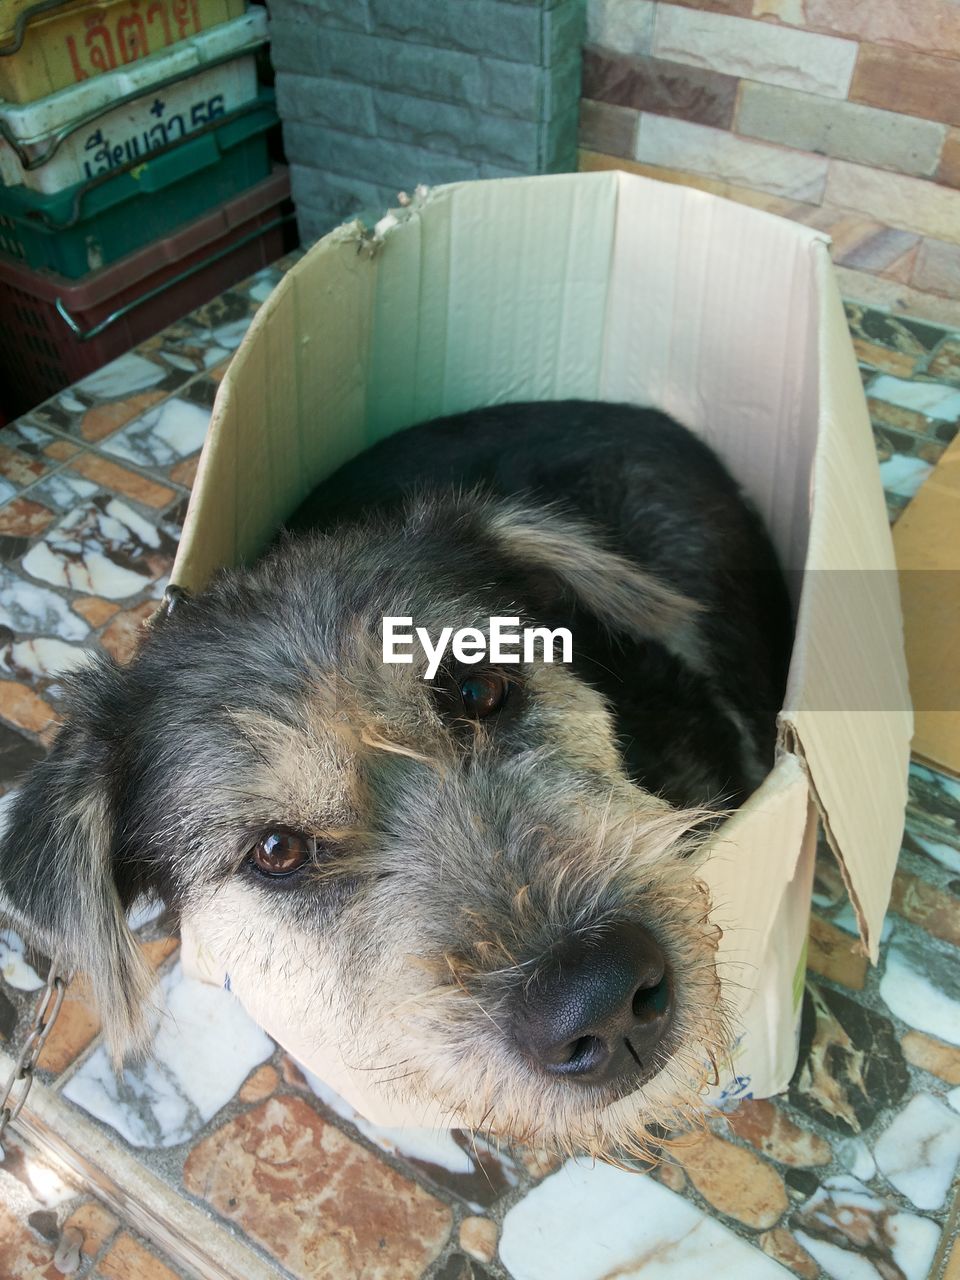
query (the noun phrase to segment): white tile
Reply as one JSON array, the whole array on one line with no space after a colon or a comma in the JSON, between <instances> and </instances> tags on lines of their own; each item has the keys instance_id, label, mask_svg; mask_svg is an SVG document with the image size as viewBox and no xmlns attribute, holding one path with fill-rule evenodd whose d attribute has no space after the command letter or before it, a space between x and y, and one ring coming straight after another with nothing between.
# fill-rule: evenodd
<instances>
[{"instance_id":1,"label":"white tile","mask_svg":"<svg viewBox=\"0 0 960 1280\"><path fill-rule=\"evenodd\" d=\"M940 1227L936 1222L912 1213L898 1211L892 1203L877 1196L854 1177L843 1175L828 1178L803 1206L794 1235L833 1280L887 1280L896 1265L904 1280L926 1280L939 1241ZM879 1266L868 1260L862 1247L864 1238L868 1233L879 1247L876 1255ZM808 1229L814 1226L819 1228L815 1234ZM844 1238L847 1242L845 1247L838 1242Z\"/></svg>"},{"instance_id":2,"label":"white tile","mask_svg":"<svg viewBox=\"0 0 960 1280\"><path fill-rule=\"evenodd\" d=\"M588 43L627 54L644 54L650 51L654 25L656 6L653 0L588 0L587 19Z\"/></svg>"},{"instance_id":3,"label":"white tile","mask_svg":"<svg viewBox=\"0 0 960 1280\"><path fill-rule=\"evenodd\" d=\"M892 1013L908 1025L954 1045L960 1045L960 1002L933 984L927 976L911 963L911 958L894 944L888 952L884 976L880 985L880 995Z\"/></svg>"},{"instance_id":4,"label":"white tile","mask_svg":"<svg viewBox=\"0 0 960 1280\"><path fill-rule=\"evenodd\" d=\"M960 390L946 384L905 380L886 374L881 374L871 381L867 388L867 395L918 412L932 419L947 422L955 422L960 416Z\"/></svg>"},{"instance_id":5,"label":"white tile","mask_svg":"<svg viewBox=\"0 0 960 1280\"><path fill-rule=\"evenodd\" d=\"M64 1096L118 1131L132 1146L156 1148L176 1145L194 1136L212 1116L231 1100L248 1074L273 1053L274 1043L255 1025L234 997L221 989L184 976L179 963L160 981L165 1008L154 1024L159 1027L147 1061L126 1069L118 1079L104 1048L98 1048L64 1087Z\"/></svg>"},{"instance_id":6,"label":"white tile","mask_svg":"<svg viewBox=\"0 0 960 1280\"><path fill-rule=\"evenodd\" d=\"M911 840L917 845L929 856L951 871L960 872L960 851L944 843L930 840L911 833Z\"/></svg>"},{"instance_id":7,"label":"white tile","mask_svg":"<svg viewBox=\"0 0 960 1280\"><path fill-rule=\"evenodd\" d=\"M21 936L12 930L1 930L0 935L0 975L9 986L21 991L36 991L44 985L44 981L24 958L25 944Z\"/></svg>"},{"instance_id":8,"label":"white tile","mask_svg":"<svg viewBox=\"0 0 960 1280\"><path fill-rule=\"evenodd\" d=\"M32 634L42 633L58 635L67 640L81 640L89 634L89 625L71 610L64 598L45 588L18 578L10 571L0 567L0 623L17 632Z\"/></svg>"},{"instance_id":9,"label":"white tile","mask_svg":"<svg viewBox=\"0 0 960 1280\"><path fill-rule=\"evenodd\" d=\"M921 1093L913 1097L876 1142L874 1150L877 1166L892 1185L920 1209L936 1210L944 1205L960 1156L960 1119L941 1102L930 1095Z\"/></svg>"},{"instance_id":10,"label":"white tile","mask_svg":"<svg viewBox=\"0 0 960 1280\"><path fill-rule=\"evenodd\" d=\"M825 158L740 138L728 131L665 117L643 113L639 120L635 156L638 161L679 170L687 170L713 178L799 200L819 202L825 184L828 163Z\"/></svg>"},{"instance_id":11,"label":"white tile","mask_svg":"<svg viewBox=\"0 0 960 1280\"><path fill-rule=\"evenodd\" d=\"M131 352L119 358L77 383L75 389L97 399L117 399L129 394L146 389L162 381L168 375L166 369L150 360Z\"/></svg>"},{"instance_id":12,"label":"white tile","mask_svg":"<svg viewBox=\"0 0 960 1280\"><path fill-rule=\"evenodd\" d=\"M834 98L847 98L859 46L854 41L789 29L779 25L661 3L657 11L652 51L657 56L754 80L800 89Z\"/></svg>"},{"instance_id":13,"label":"white tile","mask_svg":"<svg viewBox=\"0 0 960 1280\"><path fill-rule=\"evenodd\" d=\"M210 418L210 410L182 399L172 398L150 409L111 437L101 445L103 451L144 467L168 466L195 452L202 446Z\"/></svg>"},{"instance_id":14,"label":"white tile","mask_svg":"<svg viewBox=\"0 0 960 1280\"><path fill-rule=\"evenodd\" d=\"M933 470L930 464L921 459L901 454L894 454L880 465L879 469L884 490L892 494L912 499Z\"/></svg>"},{"instance_id":15,"label":"white tile","mask_svg":"<svg viewBox=\"0 0 960 1280\"><path fill-rule=\"evenodd\" d=\"M543 1181L506 1215L500 1243L500 1259L513 1280L544 1280L548 1277L577 1280L704 1280L705 1271L716 1277L734 1277L738 1280L787 1280L789 1273L759 1250L751 1246L678 1195L645 1176L602 1164L574 1161Z\"/></svg>"},{"instance_id":16,"label":"white tile","mask_svg":"<svg viewBox=\"0 0 960 1280\"><path fill-rule=\"evenodd\" d=\"M831 918L831 922L849 934L858 937L860 930L852 904L848 902L836 915ZM884 918L880 939L881 943L887 942L894 929L894 922L889 915Z\"/></svg>"},{"instance_id":17,"label":"white tile","mask_svg":"<svg viewBox=\"0 0 960 1280\"><path fill-rule=\"evenodd\" d=\"M92 655L89 651L57 639L37 637L32 639L13 643L5 647L0 655L4 666L13 673L27 672L41 676L57 676L89 664Z\"/></svg>"},{"instance_id":18,"label":"white tile","mask_svg":"<svg viewBox=\"0 0 960 1280\"><path fill-rule=\"evenodd\" d=\"M872 1179L876 1172L876 1163L865 1141L861 1138L850 1138L839 1141L835 1148L837 1156L841 1162L855 1178L862 1182L866 1182Z\"/></svg>"},{"instance_id":19,"label":"white tile","mask_svg":"<svg viewBox=\"0 0 960 1280\"><path fill-rule=\"evenodd\" d=\"M801 1245L820 1265L825 1273L833 1280L884 1280L880 1272L867 1259L841 1247L797 1229L794 1234Z\"/></svg>"}]
</instances>

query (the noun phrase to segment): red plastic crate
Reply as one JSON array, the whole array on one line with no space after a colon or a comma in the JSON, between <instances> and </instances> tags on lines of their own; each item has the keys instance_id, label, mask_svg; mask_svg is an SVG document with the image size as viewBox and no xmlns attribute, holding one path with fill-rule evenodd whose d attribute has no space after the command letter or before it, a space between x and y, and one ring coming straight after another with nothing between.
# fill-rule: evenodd
<instances>
[{"instance_id":1,"label":"red plastic crate","mask_svg":"<svg viewBox=\"0 0 960 1280\"><path fill-rule=\"evenodd\" d=\"M293 230L289 202L289 173L278 165L270 177L229 200L225 205L99 271L75 281L0 258L0 420L15 417L92 372L279 257L292 245ZM58 303L80 329L79 337L59 312Z\"/></svg>"}]
</instances>

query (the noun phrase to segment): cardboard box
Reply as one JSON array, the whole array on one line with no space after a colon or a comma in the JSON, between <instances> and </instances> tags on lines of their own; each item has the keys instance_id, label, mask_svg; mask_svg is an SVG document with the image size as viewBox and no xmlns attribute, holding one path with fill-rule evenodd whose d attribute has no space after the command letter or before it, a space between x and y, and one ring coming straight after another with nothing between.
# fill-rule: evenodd
<instances>
[{"instance_id":1,"label":"cardboard box","mask_svg":"<svg viewBox=\"0 0 960 1280\"><path fill-rule=\"evenodd\" d=\"M960 778L960 669L956 656L960 648L960 544L956 535L960 522L960 436L953 441L894 528L894 542L903 603L907 662L916 711L913 755L947 773Z\"/></svg>"},{"instance_id":2,"label":"cardboard box","mask_svg":"<svg viewBox=\"0 0 960 1280\"><path fill-rule=\"evenodd\" d=\"M220 565L253 555L320 478L379 438L421 420L499 401L577 397L658 405L704 436L719 452L764 515L797 591L798 625L776 765L757 793L720 829L699 872L714 898L713 917L724 931L718 959L722 988L740 1035L713 1097L767 1096L784 1088L794 1067L818 811L853 901L864 945L874 960L901 837L911 725L892 548L865 401L825 238L813 230L697 191L614 172L451 185L433 190L364 235L356 224L335 230L291 270L260 311L222 384L174 570L176 583L197 590ZM330 1051L317 1058L301 1028L274 1025L270 989L235 991L264 1028L371 1120L393 1124L436 1122L392 1105ZM186 921L188 964L214 982L225 978L199 917Z\"/></svg>"}]
</instances>

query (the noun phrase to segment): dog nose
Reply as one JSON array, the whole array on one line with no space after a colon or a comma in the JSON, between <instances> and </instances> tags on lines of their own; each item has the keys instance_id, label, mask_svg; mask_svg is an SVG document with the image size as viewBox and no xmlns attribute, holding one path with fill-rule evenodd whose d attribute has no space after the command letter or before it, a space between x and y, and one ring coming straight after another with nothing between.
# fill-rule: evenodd
<instances>
[{"instance_id":1,"label":"dog nose","mask_svg":"<svg viewBox=\"0 0 960 1280\"><path fill-rule=\"evenodd\" d=\"M532 981L522 990L512 1023L516 1045L549 1075L585 1085L615 1084L628 1091L655 1073L660 1064L657 1052L674 1016L672 983L662 950L649 932L638 924L624 921L607 926L601 931L562 942L548 952Z\"/></svg>"}]
</instances>

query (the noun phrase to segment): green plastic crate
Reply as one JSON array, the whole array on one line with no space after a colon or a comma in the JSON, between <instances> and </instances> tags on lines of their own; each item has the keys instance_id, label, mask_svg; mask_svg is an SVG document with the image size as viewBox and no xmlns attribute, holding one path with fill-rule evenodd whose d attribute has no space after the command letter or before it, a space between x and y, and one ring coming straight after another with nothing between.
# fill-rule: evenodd
<instances>
[{"instance_id":1,"label":"green plastic crate","mask_svg":"<svg viewBox=\"0 0 960 1280\"><path fill-rule=\"evenodd\" d=\"M278 121L271 91L262 90L257 100L201 135L195 135L115 176L78 185L49 196L20 187L0 187L0 253L38 269L47 269L74 280L117 260L226 201L270 175L271 164L266 133Z\"/></svg>"}]
</instances>

